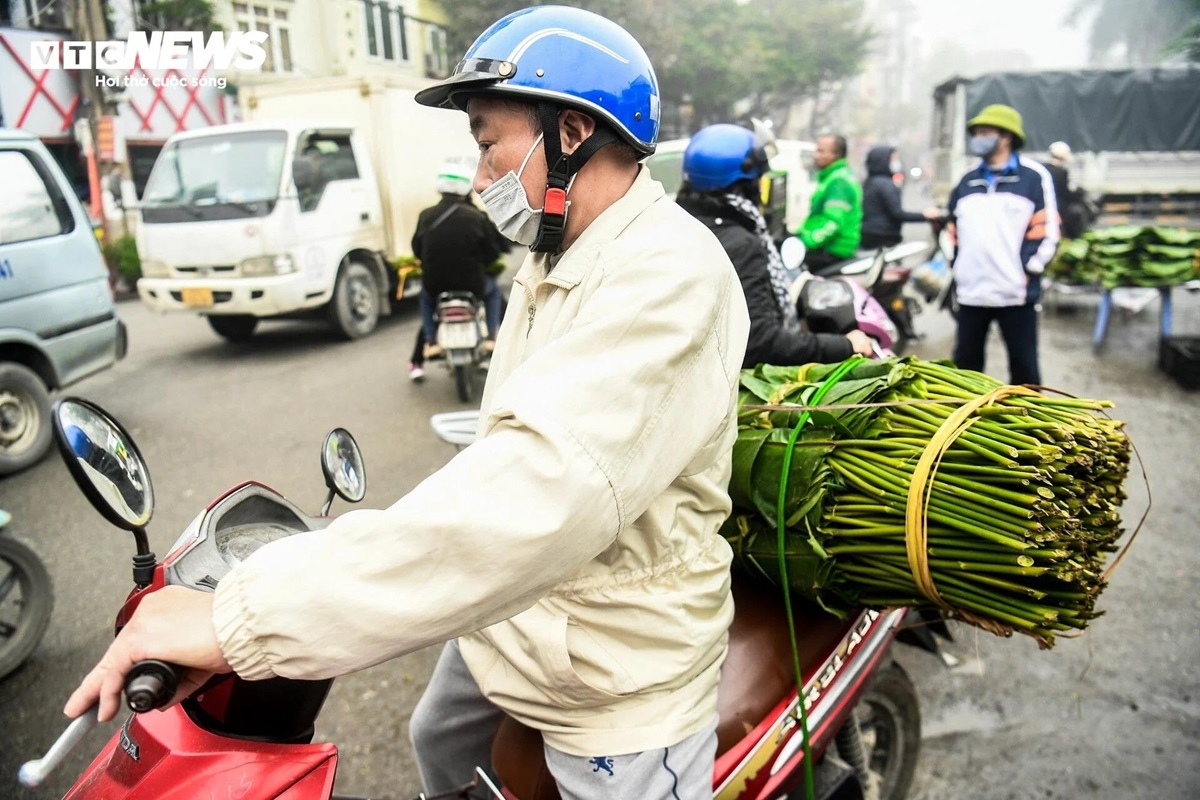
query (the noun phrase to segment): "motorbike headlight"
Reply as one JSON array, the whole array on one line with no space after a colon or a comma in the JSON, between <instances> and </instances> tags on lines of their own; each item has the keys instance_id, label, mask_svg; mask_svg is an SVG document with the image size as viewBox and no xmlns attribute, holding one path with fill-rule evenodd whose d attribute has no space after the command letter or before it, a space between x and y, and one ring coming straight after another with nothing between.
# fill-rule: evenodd
<instances>
[{"instance_id":1,"label":"motorbike headlight","mask_svg":"<svg viewBox=\"0 0 1200 800\"><path fill-rule=\"evenodd\" d=\"M141 272L144 277L157 278L169 277L171 273L171 269L165 262L155 259L143 259L140 263Z\"/></svg>"},{"instance_id":2,"label":"motorbike headlight","mask_svg":"<svg viewBox=\"0 0 1200 800\"><path fill-rule=\"evenodd\" d=\"M807 311L817 312L844 305L852 304L853 298L850 289L841 281L810 281L805 285L802 297L802 303Z\"/></svg>"},{"instance_id":3,"label":"motorbike headlight","mask_svg":"<svg viewBox=\"0 0 1200 800\"><path fill-rule=\"evenodd\" d=\"M285 254L252 257L241 262L241 274L246 277L256 277L289 274L295 271L294 261L290 255Z\"/></svg>"}]
</instances>

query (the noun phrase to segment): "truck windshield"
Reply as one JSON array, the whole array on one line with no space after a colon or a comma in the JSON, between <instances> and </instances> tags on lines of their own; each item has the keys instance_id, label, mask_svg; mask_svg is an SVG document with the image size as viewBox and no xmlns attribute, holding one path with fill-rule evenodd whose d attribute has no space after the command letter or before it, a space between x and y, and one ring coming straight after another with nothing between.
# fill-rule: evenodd
<instances>
[{"instance_id":1,"label":"truck windshield","mask_svg":"<svg viewBox=\"0 0 1200 800\"><path fill-rule=\"evenodd\" d=\"M287 139L284 131L256 131L206 136L178 141L164 149L155 163L143 197L143 209L188 209L193 219L227 218L231 216L256 216L268 213L278 197ZM213 214L220 205L221 213Z\"/></svg>"}]
</instances>

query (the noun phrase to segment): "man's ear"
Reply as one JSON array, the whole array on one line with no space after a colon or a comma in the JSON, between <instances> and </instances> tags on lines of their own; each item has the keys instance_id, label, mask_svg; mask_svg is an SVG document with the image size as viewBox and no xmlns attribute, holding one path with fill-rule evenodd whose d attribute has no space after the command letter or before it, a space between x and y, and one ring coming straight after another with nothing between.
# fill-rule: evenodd
<instances>
[{"instance_id":1,"label":"man's ear","mask_svg":"<svg viewBox=\"0 0 1200 800\"><path fill-rule=\"evenodd\" d=\"M596 121L588 115L573 109L567 109L559 113L559 126L562 152L566 154L571 154L589 137L596 131Z\"/></svg>"}]
</instances>

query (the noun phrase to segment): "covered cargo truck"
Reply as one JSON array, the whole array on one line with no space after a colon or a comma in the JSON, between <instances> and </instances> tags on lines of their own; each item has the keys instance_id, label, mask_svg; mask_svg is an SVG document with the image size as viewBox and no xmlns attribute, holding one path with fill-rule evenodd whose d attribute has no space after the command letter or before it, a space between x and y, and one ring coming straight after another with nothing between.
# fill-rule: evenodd
<instances>
[{"instance_id":1,"label":"covered cargo truck","mask_svg":"<svg viewBox=\"0 0 1200 800\"><path fill-rule=\"evenodd\" d=\"M1022 152L1038 160L1048 160L1048 145L1063 140L1072 148L1071 183L1086 190L1100 208L1101 224L1132 222L1190 224L1200 220L1200 67L991 73L974 78L955 77L934 89L933 158L935 202L945 202L958 179L978 161L967 154L967 121L989 103L1010 104L1022 114L1027 140Z\"/></svg>"}]
</instances>

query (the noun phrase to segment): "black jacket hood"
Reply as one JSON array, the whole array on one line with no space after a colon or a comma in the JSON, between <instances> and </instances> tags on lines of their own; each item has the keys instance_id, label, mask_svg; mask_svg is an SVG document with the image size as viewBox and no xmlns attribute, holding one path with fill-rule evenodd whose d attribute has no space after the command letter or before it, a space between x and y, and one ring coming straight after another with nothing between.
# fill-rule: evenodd
<instances>
[{"instance_id":1,"label":"black jacket hood","mask_svg":"<svg viewBox=\"0 0 1200 800\"><path fill-rule=\"evenodd\" d=\"M892 154L895 152L895 148L890 146L876 146L869 151L866 159L866 163L868 176L879 175L891 175L890 164Z\"/></svg>"}]
</instances>

